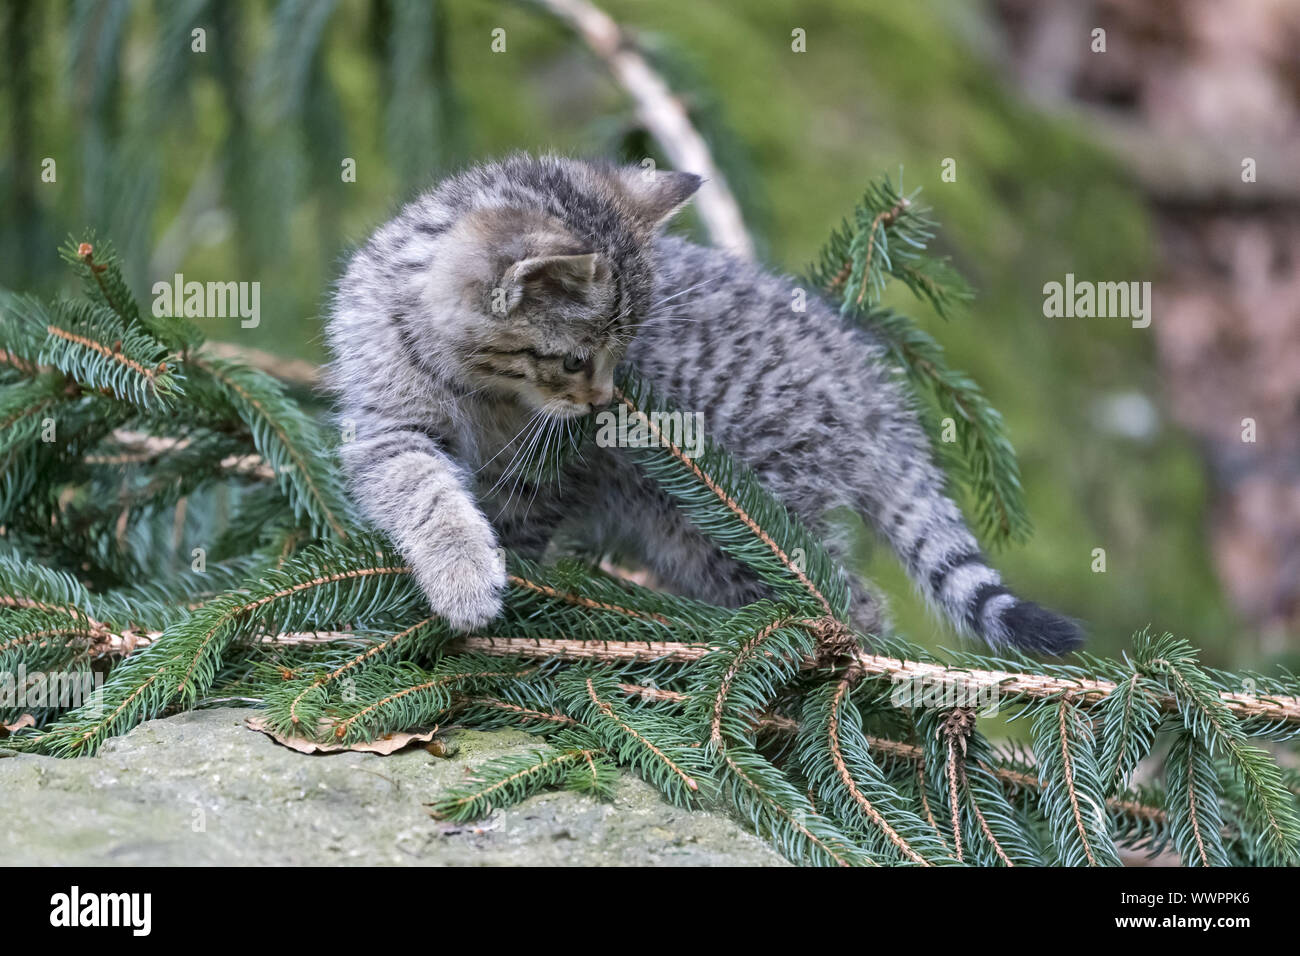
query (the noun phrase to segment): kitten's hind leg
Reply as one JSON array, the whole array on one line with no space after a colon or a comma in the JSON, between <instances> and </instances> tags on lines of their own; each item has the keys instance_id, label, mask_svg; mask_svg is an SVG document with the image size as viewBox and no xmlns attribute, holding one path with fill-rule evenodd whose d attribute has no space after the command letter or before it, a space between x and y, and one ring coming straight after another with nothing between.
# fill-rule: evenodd
<instances>
[{"instance_id":1,"label":"kitten's hind leg","mask_svg":"<svg viewBox=\"0 0 1300 956\"><path fill-rule=\"evenodd\" d=\"M653 575L659 588L723 607L736 608L763 598L767 591L754 573L743 564L722 552L715 543L693 526L679 508L651 480L626 466L592 486L579 535L600 553L619 553L643 564Z\"/></svg>"},{"instance_id":2,"label":"kitten's hind leg","mask_svg":"<svg viewBox=\"0 0 1300 956\"><path fill-rule=\"evenodd\" d=\"M849 621L855 629L868 636L885 634L891 625L887 608L883 600L864 579L857 575L850 573L849 582L850 594Z\"/></svg>"},{"instance_id":3,"label":"kitten's hind leg","mask_svg":"<svg viewBox=\"0 0 1300 956\"><path fill-rule=\"evenodd\" d=\"M771 596L768 589L751 569L723 552L713 540L701 533L654 483L640 475L624 473L593 488L591 501L600 502L587 524L586 534L597 552L612 550L629 555L646 566L663 589L724 607L737 608ZM889 625L885 604L864 579L850 572L849 623L866 635L883 634ZM836 553L836 537L827 534L823 522L813 521L812 533L828 542L836 559L842 561L848 555Z\"/></svg>"},{"instance_id":4,"label":"kitten's hind leg","mask_svg":"<svg viewBox=\"0 0 1300 956\"><path fill-rule=\"evenodd\" d=\"M655 524L656 532L651 550L645 555L646 562L670 590L726 607L735 608L772 596L770 591L748 567L722 552L714 542L697 530L668 503L671 513L661 515ZM890 626L887 609L883 600L861 576L849 571L849 623L858 631L867 636L884 634Z\"/></svg>"}]
</instances>

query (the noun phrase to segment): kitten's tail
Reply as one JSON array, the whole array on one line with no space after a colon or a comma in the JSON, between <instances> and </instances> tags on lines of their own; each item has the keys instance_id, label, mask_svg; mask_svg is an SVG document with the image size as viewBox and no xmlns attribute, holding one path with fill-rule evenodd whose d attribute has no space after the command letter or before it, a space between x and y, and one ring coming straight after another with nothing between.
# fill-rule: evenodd
<instances>
[{"instance_id":1,"label":"kitten's tail","mask_svg":"<svg viewBox=\"0 0 1300 956\"><path fill-rule=\"evenodd\" d=\"M939 610L961 631L979 636L993 649L1011 648L1048 655L1062 655L1083 643L1083 632L1078 622L1014 595L984 556L955 503L944 494L940 472L927 462L917 464L882 495L879 488L874 496L873 518L928 601Z\"/></svg>"},{"instance_id":2,"label":"kitten's tail","mask_svg":"<svg viewBox=\"0 0 1300 956\"><path fill-rule=\"evenodd\" d=\"M967 598L971 609L970 627L992 647L997 648L1005 646L1052 656L1061 656L1079 647L1083 642L1084 636L1079 623L1032 601L1021 600L1004 587L996 585L993 592L1005 599L1000 605L990 606L986 596L991 592L980 587Z\"/></svg>"}]
</instances>

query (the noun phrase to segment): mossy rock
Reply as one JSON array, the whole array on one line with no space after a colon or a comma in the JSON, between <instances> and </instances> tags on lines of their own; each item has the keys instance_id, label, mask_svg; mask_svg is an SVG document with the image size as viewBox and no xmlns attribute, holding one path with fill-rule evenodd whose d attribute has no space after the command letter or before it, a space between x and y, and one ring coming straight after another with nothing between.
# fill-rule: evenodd
<instances>
[{"instance_id":1,"label":"mossy rock","mask_svg":"<svg viewBox=\"0 0 1300 956\"><path fill-rule=\"evenodd\" d=\"M245 726L250 711L223 707L150 721L107 743L97 757L67 760L23 754L0 759L0 792L5 794L6 825L0 833L0 858L10 865L781 865L785 862L760 840L724 814L676 809L639 778L624 774L610 803L567 792L544 793L472 824L448 824L429 817L425 804L482 761L535 748L538 740L518 731L450 731L445 737L453 756L439 757L418 746L385 757L367 752L304 756Z\"/></svg>"}]
</instances>

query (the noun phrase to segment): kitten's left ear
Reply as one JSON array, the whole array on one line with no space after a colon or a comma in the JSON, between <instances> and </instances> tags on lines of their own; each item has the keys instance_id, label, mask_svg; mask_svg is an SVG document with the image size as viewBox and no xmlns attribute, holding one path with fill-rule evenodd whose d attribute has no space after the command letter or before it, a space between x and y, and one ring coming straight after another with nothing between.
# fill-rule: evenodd
<instances>
[{"instance_id":1,"label":"kitten's left ear","mask_svg":"<svg viewBox=\"0 0 1300 956\"><path fill-rule=\"evenodd\" d=\"M652 230L664 223L676 213L699 188L703 180L700 176L691 173L668 171L639 167L625 167L619 170L621 183L627 200L635 217Z\"/></svg>"},{"instance_id":2,"label":"kitten's left ear","mask_svg":"<svg viewBox=\"0 0 1300 956\"><path fill-rule=\"evenodd\" d=\"M552 293L558 292L582 298L587 296L592 285L609 275L609 268L603 257L594 252L574 255L553 255L528 258L517 261L505 271L504 286L507 292L506 313L512 312L522 299L529 294Z\"/></svg>"}]
</instances>

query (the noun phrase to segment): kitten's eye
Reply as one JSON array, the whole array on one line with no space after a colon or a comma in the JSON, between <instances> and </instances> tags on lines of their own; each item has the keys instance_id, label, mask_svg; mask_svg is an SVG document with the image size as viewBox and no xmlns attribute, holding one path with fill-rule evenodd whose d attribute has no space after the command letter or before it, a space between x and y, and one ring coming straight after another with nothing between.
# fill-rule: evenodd
<instances>
[{"instance_id":1,"label":"kitten's eye","mask_svg":"<svg viewBox=\"0 0 1300 956\"><path fill-rule=\"evenodd\" d=\"M586 366L586 360L580 356L571 353L565 356L563 362L563 370L569 373L575 373L580 371Z\"/></svg>"}]
</instances>

